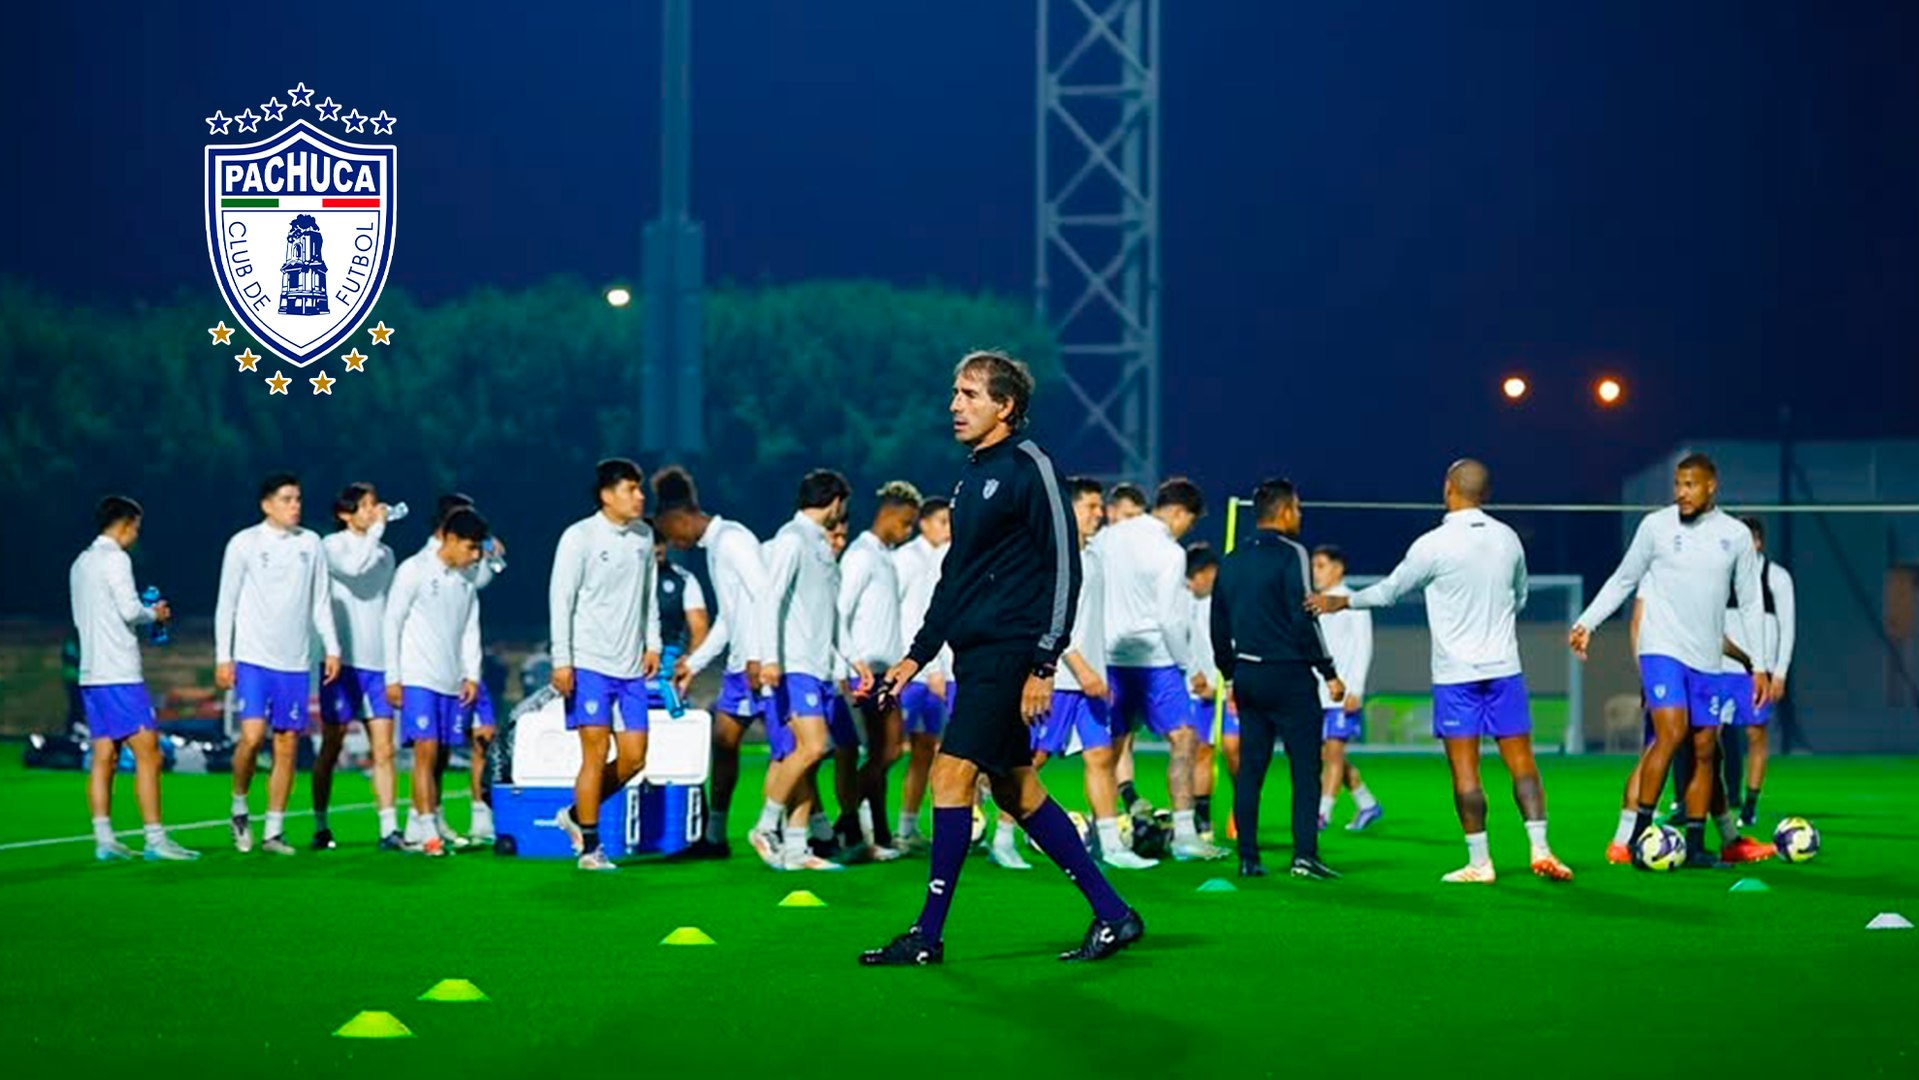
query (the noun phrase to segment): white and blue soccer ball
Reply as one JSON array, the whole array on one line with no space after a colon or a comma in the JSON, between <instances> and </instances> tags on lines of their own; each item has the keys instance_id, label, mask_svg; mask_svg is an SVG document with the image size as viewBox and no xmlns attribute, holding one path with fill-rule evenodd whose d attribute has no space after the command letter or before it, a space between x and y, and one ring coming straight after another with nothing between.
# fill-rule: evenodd
<instances>
[{"instance_id":1,"label":"white and blue soccer ball","mask_svg":"<svg viewBox=\"0 0 1919 1080\"><path fill-rule=\"evenodd\" d=\"M1641 833L1635 842L1635 856L1640 865L1649 870L1663 872L1675 869L1686 861L1686 841L1680 831L1668 825L1655 825L1649 827Z\"/></svg>"},{"instance_id":2,"label":"white and blue soccer ball","mask_svg":"<svg viewBox=\"0 0 1919 1080\"><path fill-rule=\"evenodd\" d=\"M1809 861L1817 855L1820 849L1821 840L1819 831L1805 818L1795 816L1783 819L1776 827L1773 838L1774 847L1783 861L1797 863Z\"/></svg>"}]
</instances>

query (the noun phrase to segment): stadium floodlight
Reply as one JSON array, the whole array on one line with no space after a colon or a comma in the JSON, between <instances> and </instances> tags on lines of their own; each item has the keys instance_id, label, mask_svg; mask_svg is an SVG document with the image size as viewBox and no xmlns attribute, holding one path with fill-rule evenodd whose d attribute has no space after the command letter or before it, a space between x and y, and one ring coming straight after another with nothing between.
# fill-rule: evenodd
<instances>
[{"instance_id":1,"label":"stadium floodlight","mask_svg":"<svg viewBox=\"0 0 1919 1080\"><path fill-rule=\"evenodd\" d=\"M1624 389L1623 383L1618 378L1607 376L1599 379L1594 386L1594 395L1602 407L1611 407L1616 405L1623 399Z\"/></svg>"},{"instance_id":2,"label":"stadium floodlight","mask_svg":"<svg viewBox=\"0 0 1919 1080\"><path fill-rule=\"evenodd\" d=\"M612 286L605 291L604 296L608 304L616 308L625 308L631 301L632 295L629 289L623 286Z\"/></svg>"},{"instance_id":3,"label":"stadium floodlight","mask_svg":"<svg viewBox=\"0 0 1919 1080\"><path fill-rule=\"evenodd\" d=\"M1515 402L1522 400L1529 393L1530 387L1526 377L1514 374L1504 379L1501 386L1502 392L1506 399Z\"/></svg>"}]
</instances>

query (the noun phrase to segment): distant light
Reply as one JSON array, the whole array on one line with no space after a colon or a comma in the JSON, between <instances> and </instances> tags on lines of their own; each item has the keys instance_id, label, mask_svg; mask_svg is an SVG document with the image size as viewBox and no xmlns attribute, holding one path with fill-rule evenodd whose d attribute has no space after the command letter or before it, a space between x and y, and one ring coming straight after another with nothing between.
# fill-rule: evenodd
<instances>
[{"instance_id":1,"label":"distant light","mask_svg":"<svg viewBox=\"0 0 1919 1080\"><path fill-rule=\"evenodd\" d=\"M1603 377L1595 384L1594 392L1597 399L1603 407L1615 405L1623 398L1624 390L1623 384L1617 379L1612 377Z\"/></svg>"},{"instance_id":2,"label":"distant light","mask_svg":"<svg viewBox=\"0 0 1919 1080\"><path fill-rule=\"evenodd\" d=\"M1528 393L1530 388L1526 378L1516 375L1506 377L1502 384L1502 391L1507 400L1516 401L1523 399Z\"/></svg>"},{"instance_id":3,"label":"distant light","mask_svg":"<svg viewBox=\"0 0 1919 1080\"><path fill-rule=\"evenodd\" d=\"M612 306L618 308L627 306L632 299L630 291L624 287L615 286L608 289L605 293L605 299Z\"/></svg>"}]
</instances>

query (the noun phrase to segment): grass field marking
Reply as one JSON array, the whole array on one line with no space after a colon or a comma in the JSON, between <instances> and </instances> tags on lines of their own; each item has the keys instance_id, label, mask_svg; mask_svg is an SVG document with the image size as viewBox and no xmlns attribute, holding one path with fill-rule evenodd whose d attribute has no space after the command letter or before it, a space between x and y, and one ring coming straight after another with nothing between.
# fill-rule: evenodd
<instances>
[{"instance_id":1,"label":"grass field marking","mask_svg":"<svg viewBox=\"0 0 1919 1080\"><path fill-rule=\"evenodd\" d=\"M82 835L21 841L0 844L0 852L63 844L94 841L94 836L90 833ZM168 834L229 826L231 817L219 819L166 826ZM330 807L329 813L342 813L377 808L377 802L363 802ZM143 836L143 827L117 831L114 835L121 838ZM284 818L311 817L313 813L312 809L285 812ZM444 796L443 801L457 801L470 797L470 791Z\"/></svg>"}]
</instances>

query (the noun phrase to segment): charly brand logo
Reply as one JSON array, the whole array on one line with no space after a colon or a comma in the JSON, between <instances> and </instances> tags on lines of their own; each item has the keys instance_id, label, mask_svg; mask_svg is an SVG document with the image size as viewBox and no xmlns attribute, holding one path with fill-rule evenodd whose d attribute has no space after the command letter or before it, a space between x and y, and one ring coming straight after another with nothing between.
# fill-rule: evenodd
<instances>
[{"instance_id":1,"label":"charly brand logo","mask_svg":"<svg viewBox=\"0 0 1919 1080\"><path fill-rule=\"evenodd\" d=\"M344 135L392 136L395 119L382 110L373 118L315 94L303 82L287 91L289 102L274 98L229 117L219 110L205 120L211 136L232 136L236 141L211 143L204 147L204 193L208 249L216 281L239 328L229 328L223 320L208 330L213 344L230 347L235 329L243 329L262 349L299 369L323 361L343 345L345 373L364 372L367 358L354 339L373 310L391 268L395 231L396 147L350 141ZM241 371L260 375L260 356L247 344L234 357ZM394 330L382 323L367 329L367 348L390 345ZM309 381L315 395L331 393L337 380L322 369ZM264 381L270 394L285 395L293 380L276 371ZM285 125L257 140L261 123Z\"/></svg>"}]
</instances>

